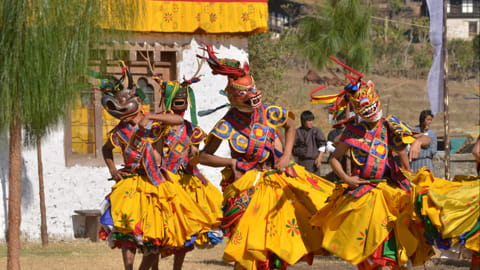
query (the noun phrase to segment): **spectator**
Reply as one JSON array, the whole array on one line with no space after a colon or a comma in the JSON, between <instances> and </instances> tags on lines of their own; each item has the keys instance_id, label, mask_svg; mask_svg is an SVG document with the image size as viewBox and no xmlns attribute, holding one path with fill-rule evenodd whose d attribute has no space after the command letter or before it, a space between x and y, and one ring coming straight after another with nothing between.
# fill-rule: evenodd
<instances>
[{"instance_id":1,"label":"spectator","mask_svg":"<svg viewBox=\"0 0 480 270\"><path fill-rule=\"evenodd\" d=\"M339 143L340 134L341 135L345 127L345 122L344 124L346 112L344 111L338 115L334 121L333 129L329 131L328 135L327 136L327 143L325 147L324 146L325 151L323 152L330 152L329 159L333 151L334 153L336 145ZM325 175L326 179L330 181L335 182L340 180L336 174L332 171ZM346 172L347 170L347 166L346 164L347 160L345 156L341 159L342 168L343 167Z\"/></svg>"},{"instance_id":2,"label":"spectator","mask_svg":"<svg viewBox=\"0 0 480 270\"><path fill-rule=\"evenodd\" d=\"M321 146L325 150L326 141L322 131L318 128L313 126L313 121L315 118L314 114L310 111L303 111L301 115L301 127L297 128L293 150L293 155L295 159L296 163L305 167L307 171L308 171L320 176L320 171L321 163L324 151L319 151Z\"/></svg>"},{"instance_id":3,"label":"spectator","mask_svg":"<svg viewBox=\"0 0 480 270\"><path fill-rule=\"evenodd\" d=\"M430 144L426 146L422 146L420 154L418 157L410 162L410 169L415 172L424 165L433 172L433 168L432 159L437 151L437 136L435 132L430 129L431 123L433 119L433 113L429 110L424 110L420 113L419 120L419 125L415 127L415 131L420 132L430 137Z\"/></svg>"}]
</instances>

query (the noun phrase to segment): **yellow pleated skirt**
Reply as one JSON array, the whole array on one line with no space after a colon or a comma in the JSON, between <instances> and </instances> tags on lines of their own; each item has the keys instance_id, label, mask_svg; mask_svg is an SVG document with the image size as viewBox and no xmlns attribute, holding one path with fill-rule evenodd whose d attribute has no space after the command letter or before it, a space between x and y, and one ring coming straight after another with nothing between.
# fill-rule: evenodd
<instances>
[{"instance_id":1,"label":"yellow pleated skirt","mask_svg":"<svg viewBox=\"0 0 480 270\"><path fill-rule=\"evenodd\" d=\"M213 221L206 211L199 207L183 189L180 185L169 181L166 181L156 186L151 183L146 176L135 175L124 179L118 182L112 187L112 191L109 197L111 206L110 210L114 231L119 239L129 236L137 240L137 245L144 246L155 246L160 248L162 255L169 255L178 249L182 249L185 242L189 240L193 236L209 229Z\"/></svg>"},{"instance_id":2,"label":"yellow pleated skirt","mask_svg":"<svg viewBox=\"0 0 480 270\"><path fill-rule=\"evenodd\" d=\"M399 188L390 186L385 181L362 196L357 198L346 193L348 187L345 183L337 186L327 205L314 215L311 221L312 225L318 226L323 233L323 237L320 241L323 248L354 265L361 263L374 254L381 245L392 236L395 244L391 247L392 259L396 261L396 265L404 265L412 256L416 256L415 265L423 264L433 253L430 247L421 245L417 239L424 232L413 223L413 201L411 195Z\"/></svg>"},{"instance_id":3,"label":"yellow pleated skirt","mask_svg":"<svg viewBox=\"0 0 480 270\"><path fill-rule=\"evenodd\" d=\"M200 208L204 211L209 218L208 227L205 227L203 231L196 235L195 245L200 246L205 246L211 244L207 233L213 229L218 230L220 226L222 214L221 206L222 207L223 196L219 189L209 182L205 184L196 176L188 174L179 175L168 172L170 179L181 186L182 188L195 203Z\"/></svg>"},{"instance_id":4,"label":"yellow pleated skirt","mask_svg":"<svg viewBox=\"0 0 480 270\"><path fill-rule=\"evenodd\" d=\"M457 181L449 181L445 179L435 177L426 167L421 167L416 174L407 174L415 188L415 193L418 199L420 194L428 195L422 200L418 200L418 210L421 216L427 218L440 234L442 238L451 240L451 247L459 242L463 243L466 248L476 252L480 252L480 232L479 228L480 208L480 177L459 176L455 177Z\"/></svg>"},{"instance_id":5,"label":"yellow pleated skirt","mask_svg":"<svg viewBox=\"0 0 480 270\"><path fill-rule=\"evenodd\" d=\"M301 166L293 165L298 177L290 177L283 173L275 173L271 170L264 171L252 170L247 172L240 178L226 187L224 191L224 204L230 203L235 199L239 205L244 204L244 211L239 221L226 230L231 234L224 252L224 261L236 263L236 269L244 269L253 270L257 269L257 262L265 262L271 254L275 254L280 259L288 264L294 264L307 254L322 254L323 250L319 241L322 231L309 224L311 216L324 206L334 187L333 183L308 172Z\"/></svg>"}]
</instances>

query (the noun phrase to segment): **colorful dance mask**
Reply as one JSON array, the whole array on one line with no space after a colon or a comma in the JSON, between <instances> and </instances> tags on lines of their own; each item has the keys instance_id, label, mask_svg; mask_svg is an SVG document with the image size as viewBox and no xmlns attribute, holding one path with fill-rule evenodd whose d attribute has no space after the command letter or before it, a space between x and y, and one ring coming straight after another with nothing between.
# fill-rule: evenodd
<instances>
[{"instance_id":1,"label":"colorful dance mask","mask_svg":"<svg viewBox=\"0 0 480 270\"><path fill-rule=\"evenodd\" d=\"M207 48L202 48L208 53L208 57L209 58L197 55L197 57L208 60L207 62L211 68L213 74L218 74L228 76L228 82L225 91L227 94L228 99L232 106L243 112L251 112L262 104L262 91L256 88L254 79L250 74L250 69L248 63L244 63L242 68L240 62L234 59L218 59L216 56L211 44L202 43Z\"/></svg>"},{"instance_id":2,"label":"colorful dance mask","mask_svg":"<svg viewBox=\"0 0 480 270\"><path fill-rule=\"evenodd\" d=\"M236 107L239 110L245 112L252 112L254 109L262 104L262 94L261 90L257 89L254 81L253 77L247 74L237 79L229 78L229 81L225 90L227 94L228 99L232 106Z\"/></svg>"},{"instance_id":3,"label":"colorful dance mask","mask_svg":"<svg viewBox=\"0 0 480 270\"><path fill-rule=\"evenodd\" d=\"M140 111L141 107L141 102L136 94L135 96L135 91L125 90L121 90L123 91L117 92L114 96L108 95L104 95L101 100L102 106L106 109L108 113L114 117L122 120L126 120L131 117L135 116Z\"/></svg>"},{"instance_id":4,"label":"colorful dance mask","mask_svg":"<svg viewBox=\"0 0 480 270\"><path fill-rule=\"evenodd\" d=\"M366 83L361 81L355 84L350 84L345 87L349 101L352 106L354 111L358 115L364 120L369 122L373 122L377 121L382 117L381 102L377 93L374 87L374 84L371 80Z\"/></svg>"},{"instance_id":5,"label":"colorful dance mask","mask_svg":"<svg viewBox=\"0 0 480 270\"><path fill-rule=\"evenodd\" d=\"M118 119L123 120L127 120L137 115L142 109L142 102L146 97L142 90L142 89L135 87L129 68L121 61L122 71L122 75L120 80L113 76L105 75L98 73L91 75L101 80L100 81L100 85L92 88L104 92L101 101L102 105L109 114ZM126 88L123 84L126 79Z\"/></svg>"},{"instance_id":6,"label":"colorful dance mask","mask_svg":"<svg viewBox=\"0 0 480 270\"><path fill-rule=\"evenodd\" d=\"M200 81L200 77L194 77L189 80L185 80L181 83L177 81L163 81L161 75L155 74L152 78L160 84L162 92L163 102L165 106L165 110L172 110L176 114L183 116L190 104L190 115L192 124L195 126L197 125L196 109L195 98L193 90L190 86L192 84Z\"/></svg>"},{"instance_id":7,"label":"colorful dance mask","mask_svg":"<svg viewBox=\"0 0 480 270\"><path fill-rule=\"evenodd\" d=\"M344 110L346 108L347 102L351 105L355 113L364 120L368 122L377 122L382 116L381 101L372 81L365 82L361 79L365 76L361 73L348 66L333 56L329 56L332 60L339 64L352 74L346 74L346 78L351 83L346 86L337 94L324 95L320 96L316 96L313 94L327 87L323 85L311 91L310 96L312 103L328 104L332 104L329 110L334 115L340 115ZM354 118L348 118L341 121L339 121L344 123L352 121Z\"/></svg>"},{"instance_id":8,"label":"colorful dance mask","mask_svg":"<svg viewBox=\"0 0 480 270\"><path fill-rule=\"evenodd\" d=\"M173 83L165 85L165 88L161 89L165 98L165 105L167 110L172 110L178 114L183 114L187 110L188 106L188 100L187 87L182 86L178 83Z\"/></svg>"}]
</instances>

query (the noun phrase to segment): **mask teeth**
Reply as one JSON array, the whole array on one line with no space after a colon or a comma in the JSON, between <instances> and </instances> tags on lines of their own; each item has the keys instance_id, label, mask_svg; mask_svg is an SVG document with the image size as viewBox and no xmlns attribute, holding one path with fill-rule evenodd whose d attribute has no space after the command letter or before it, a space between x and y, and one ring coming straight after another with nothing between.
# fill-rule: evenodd
<instances>
[{"instance_id":1,"label":"mask teeth","mask_svg":"<svg viewBox=\"0 0 480 270\"><path fill-rule=\"evenodd\" d=\"M253 107L258 106L256 105L260 104L262 96L261 94L259 95L258 95L254 97L253 97L248 101L250 101L250 105Z\"/></svg>"},{"instance_id":2,"label":"mask teeth","mask_svg":"<svg viewBox=\"0 0 480 270\"><path fill-rule=\"evenodd\" d=\"M377 102L374 103L370 105L366 108L364 109L363 116L368 118L369 117L376 113L377 109Z\"/></svg>"}]
</instances>

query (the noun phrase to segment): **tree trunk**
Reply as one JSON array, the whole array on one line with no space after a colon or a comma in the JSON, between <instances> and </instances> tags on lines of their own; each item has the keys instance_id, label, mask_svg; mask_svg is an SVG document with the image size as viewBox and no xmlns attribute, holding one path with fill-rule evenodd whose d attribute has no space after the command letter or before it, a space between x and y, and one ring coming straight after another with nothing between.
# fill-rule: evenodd
<instances>
[{"instance_id":1,"label":"tree trunk","mask_svg":"<svg viewBox=\"0 0 480 270\"><path fill-rule=\"evenodd\" d=\"M8 221L7 246L8 250L7 254L7 269L12 270L20 270L20 235L21 213L22 170L21 157L21 144L22 140L21 127L21 121L18 115L12 121L10 125L9 162L9 183L8 206Z\"/></svg>"},{"instance_id":2,"label":"tree trunk","mask_svg":"<svg viewBox=\"0 0 480 270\"><path fill-rule=\"evenodd\" d=\"M37 139L36 143L37 149L37 162L38 166L39 188L40 211L41 217L41 228L40 226L41 234L42 246L45 247L48 245L48 236L46 219L46 215L45 194L44 189L43 166L42 157L41 144L41 140L38 136Z\"/></svg>"}]
</instances>

